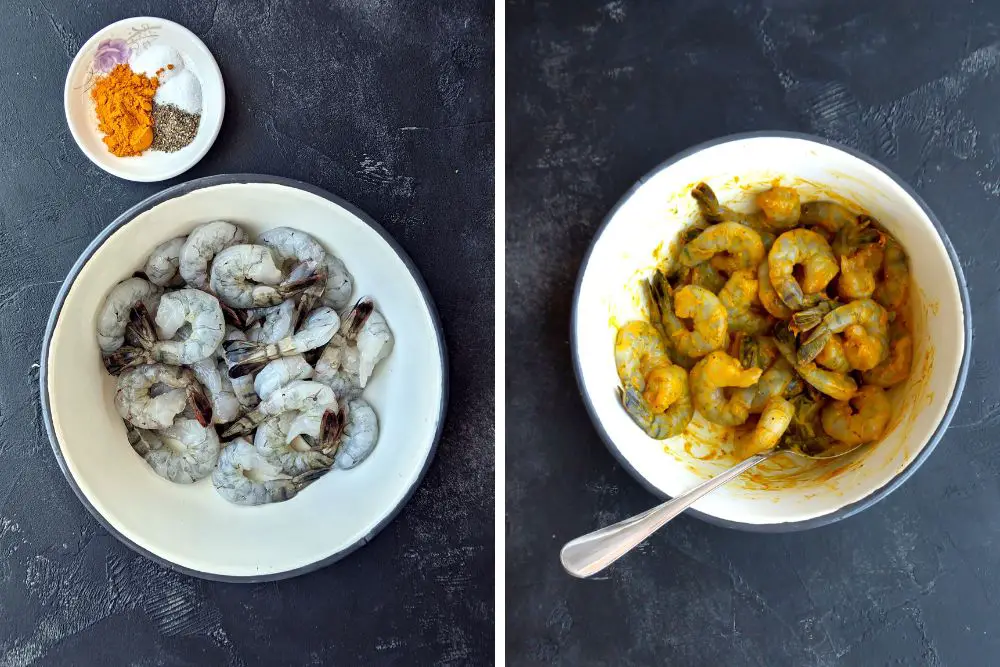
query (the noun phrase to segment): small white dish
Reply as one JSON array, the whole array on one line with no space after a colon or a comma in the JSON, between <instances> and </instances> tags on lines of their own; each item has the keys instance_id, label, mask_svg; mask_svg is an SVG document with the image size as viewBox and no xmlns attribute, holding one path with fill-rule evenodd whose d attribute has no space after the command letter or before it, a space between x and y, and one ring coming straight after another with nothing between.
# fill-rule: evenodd
<instances>
[{"instance_id":1,"label":"small white dish","mask_svg":"<svg viewBox=\"0 0 1000 667\"><path fill-rule=\"evenodd\" d=\"M688 513L713 523L748 530L773 532L805 529L837 521L873 505L903 483L930 454L946 430L959 401L968 370L971 342L971 317L968 294L959 261L942 225L918 195L897 176L865 155L818 137L786 132L760 132L722 138L698 145L666 161L640 180L608 214L583 261L574 298L571 337L575 371L589 414L612 453L637 480L660 497L676 497L736 462L715 456L727 431L711 425L697 414L686 434L660 442L647 437L628 417L617 398L618 377L612 352L618 326L630 320L647 317L639 285L663 259L662 252L699 213L690 192L702 180L710 185L723 203L746 209L755 194L778 183L797 188L805 201L841 197L868 211L899 240L909 254L914 325L914 359L909 380L891 391L896 412L883 441L823 463L796 457L776 457L698 501Z\"/></svg>"},{"instance_id":2,"label":"small white dish","mask_svg":"<svg viewBox=\"0 0 1000 667\"><path fill-rule=\"evenodd\" d=\"M111 533L135 550L163 564L195 576L226 581L260 581L294 576L334 562L368 542L395 516L415 491L431 462L441 431L447 399L447 364L439 320L425 285L404 251L367 215L318 188L289 179L251 175L223 175L194 180L157 193L120 216L90 244L74 265L56 298L42 347L40 382L44 421L59 465L81 501ZM160 477L130 448L123 423L114 406L115 380L105 372L94 334L98 310L111 287L142 267L151 248L213 219L232 220L253 235L284 224L307 232L343 260L355 278L355 298L370 294L395 334L394 350L376 369L364 395L377 412L381 436L369 458L352 470L333 470L289 501L255 507L235 506L219 496L208 477L192 485L174 484Z\"/></svg>"},{"instance_id":3,"label":"small white dish","mask_svg":"<svg viewBox=\"0 0 1000 667\"><path fill-rule=\"evenodd\" d=\"M162 181L176 176L188 170L204 157L219 133L225 111L225 92L221 72L210 51L194 33L174 22L154 17L135 17L113 23L92 36L77 53L68 71L64 91L64 105L67 123L78 146L92 162L109 173L127 180L142 182ZM90 97L90 89L95 78L118 63L127 62L132 53L151 45L163 43L183 53L185 64L200 80L202 95L201 119L197 133L191 144L173 153L148 150L138 156L118 157L109 152L99 131L95 107Z\"/></svg>"}]
</instances>

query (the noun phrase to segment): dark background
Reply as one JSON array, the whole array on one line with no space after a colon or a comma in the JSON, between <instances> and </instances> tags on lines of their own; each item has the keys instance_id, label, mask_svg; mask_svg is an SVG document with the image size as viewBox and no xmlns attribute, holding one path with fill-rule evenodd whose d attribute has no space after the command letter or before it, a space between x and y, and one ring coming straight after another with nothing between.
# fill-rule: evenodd
<instances>
[{"instance_id":1,"label":"dark background","mask_svg":"<svg viewBox=\"0 0 1000 667\"><path fill-rule=\"evenodd\" d=\"M494 281L493 8L490 2L299 2L74 2L70 0L31 0L0 7L0 481L0 665L375 665L488 664L493 658L494 470L493 313L491 307ZM44 325L59 284L78 255L100 230L131 205L175 182L224 172L260 172L307 180L352 202L380 221L414 259L438 305L450 353L451 401L436 460L408 506L371 543L334 566L288 581L255 585L215 584L176 574L137 556L105 532L80 504L60 473L40 422L37 363ZM63 83L72 56L92 34L113 21L143 14L175 20L200 35L219 62L227 89L227 110L221 133L207 157L180 178L160 184L133 184L108 175L90 163L75 145L63 117Z\"/></svg>"},{"instance_id":2,"label":"dark background","mask_svg":"<svg viewBox=\"0 0 1000 667\"><path fill-rule=\"evenodd\" d=\"M1000 347L990 339L1000 323L1000 103L1000 4L975 2L691 2L507 2L506 299L507 303L507 657L512 665L763 665L768 667L844 665L971 666L1000 664L1000 386ZM666 158L690 145L733 132L766 129L802 130L845 143L876 157L912 184L941 219L961 259L969 286L976 337L968 384L951 428L928 461L903 487L877 506L838 524L797 534L767 535L730 531L683 516L593 581L573 581L559 566L558 549L573 537L646 509L656 500L625 473L600 441L576 391L568 339L571 300L581 258L604 215L636 180Z\"/></svg>"}]
</instances>

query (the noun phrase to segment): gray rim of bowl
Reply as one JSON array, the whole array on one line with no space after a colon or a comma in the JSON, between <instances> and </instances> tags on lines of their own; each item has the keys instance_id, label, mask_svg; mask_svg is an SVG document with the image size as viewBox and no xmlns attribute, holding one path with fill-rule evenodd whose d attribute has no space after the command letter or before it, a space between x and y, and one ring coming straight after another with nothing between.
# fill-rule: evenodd
<instances>
[{"instance_id":1,"label":"gray rim of bowl","mask_svg":"<svg viewBox=\"0 0 1000 667\"><path fill-rule=\"evenodd\" d=\"M578 387L590 418L607 447L620 464L633 478L654 495L665 500L671 498L652 484L632 466L601 424L590 397L583 384L580 354L576 335L581 284L595 246L616 213L651 177L694 153L718 145L747 139L771 137L799 139L819 144L842 151L875 167L891 178L918 204L931 221L946 249L954 270L964 314L964 349L959 371L947 409L928 442L915 459L886 484L872 491L866 497L824 515L800 521L765 524L755 524L722 519L690 508L684 513L715 525L753 532L777 533L799 531L831 524L856 514L874 505L902 485L924 462L936 447L948 427L958 405L966 382L970 357L972 324L970 303L965 278L953 246L940 221L923 200L910 186L892 171L874 159L854 149L820 137L803 133L784 131L759 131L728 135L693 146L664 161L645 175L626 192L605 217L597 231L583 259L576 283L571 314L571 350Z\"/></svg>"},{"instance_id":2,"label":"gray rim of bowl","mask_svg":"<svg viewBox=\"0 0 1000 667\"><path fill-rule=\"evenodd\" d=\"M258 174L226 174L205 177L176 185L151 196L132 207L118 217L91 242L71 268L58 293L50 314L42 346L39 382L42 413L50 443L61 470L78 498L96 520L110 533L134 551L166 567L193 576L214 581L251 583L280 580L308 573L339 561L370 541L399 514L422 482L435 456L443 428L449 393L447 352L439 315L426 285L411 259L383 227L358 208L320 188L294 179ZM442 397L431 447L415 481L396 505L365 536L343 549L323 559L294 569L262 575L235 576L199 571L176 564L137 545L112 526L93 506L80 489L68 468L59 446L52 419L47 388L49 350L54 330L67 294L82 268L101 245L114 233L140 214L166 201L204 188L226 184L251 184L255 183L282 185L321 197L349 211L379 234L403 262L420 291L434 327L441 361Z\"/></svg>"}]
</instances>

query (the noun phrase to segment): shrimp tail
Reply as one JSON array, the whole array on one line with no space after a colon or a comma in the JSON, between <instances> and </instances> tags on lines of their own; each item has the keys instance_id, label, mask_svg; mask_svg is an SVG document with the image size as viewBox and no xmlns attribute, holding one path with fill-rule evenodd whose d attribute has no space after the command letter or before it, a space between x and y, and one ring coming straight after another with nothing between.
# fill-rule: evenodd
<instances>
[{"instance_id":1,"label":"shrimp tail","mask_svg":"<svg viewBox=\"0 0 1000 667\"><path fill-rule=\"evenodd\" d=\"M189 402L194 413L195 418L202 427L207 428L211 426L213 413L211 401L204 391L200 386L194 385L188 389L188 396Z\"/></svg>"},{"instance_id":2,"label":"shrimp tail","mask_svg":"<svg viewBox=\"0 0 1000 667\"><path fill-rule=\"evenodd\" d=\"M268 417L261 410L253 410L231 424L220 434L220 438L226 440L236 437L248 434L258 427Z\"/></svg>"},{"instance_id":3,"label":"shrimp tail","mask_svg":"<svg viewBox=\"0 0 1000 667\"><path fill-rule=\"evenodd\" d=\"M241 330L246 329L252 322L250 321L251 315L249 311L244 309L236 309L226 304L220 300L219 302L226 323L231 325Z\"/></svg>"},{"instance_id":4,"label":"shrimp tail","mask_svg":"<svg viewBox=\"0 0 1000 667\"><path fill-rule=\"evenodd\" d=\"M126 328L125 337L129 344L149 351L157 341L157 337L152 319L145 306L142 302L137 302L129 312L129 322Z\"/></svg>"},{"instance_id":5,"label":"shrimp tail","mask_svg":"<svg viewBox=\"0 0 1000 667\"><path fill-rule=\"evenodd\" d=\"M800 332L808 331L818 326L824 316L839 305L836 301L830 300L825 300L818 303L816 306L794 313L791 318L791 323L794 330Z\"/></svg>"},{"instance_id":6,"label":"shrimp tail","mask_svg":"<svg viewBox=\"0 0 1000 667\"><path fill-rule=\"evenodd\" d=\"M230 379L238 379L255 373L263 369L267 363L266 361L255 361L253 362L248 362L238 363L229 368L228 375Z\"/></svg>"},{"instance_id":7,"label":"shrimp tail","mask_svg":"<svg viewBox=\"0 0 1000 667\"><path fill-rule=\"evenodd\" d=\"M340 331L349 339L355 338L373 311L374 309L374 302L368 297L362 297L356 304L348 314L342 323Z\"/></svg>"},{"instance_id":8,"label":"shrimp tail","mask_svg":"<svg viewBox=\"0 0 1000 667\"><path fill-rule=\"evenodd\" d=\"M320 467L322 468L311 469L292 478L292 483L296 490L296 491L300 491L307 486L323 476L330 471L331 467Z\"/></svg>"},{"instance_id":9,"label":"shrimp tail","mask_svg":"<svg viewBox=\"0 0 1000 667\"><path fill-rule=\"evenodd\" d=\"M715 193L707 184L702 182L697 185L691 192L691 196L695 199L704 217L711 223L718 223L724 221L724 213L722 208Z\"/></svg>"},{"instance_id":10,"label":"shrimp tail","mask_svg":"<svg viewBox=\"0 0 1000 667\"><path fill-rule=\"evenodd\" d=\"M799 348L797 354L797 359L800 364L811 362L817 357L826 345L830 338L831 334L827 329L821 326L815 329L812 334Z\"/></svg>"},{"instance_id":11,"label":"shrimp tail","mask_svg":"<svg viewBox=\"0 0 1000 667\"><path fill-rule=\"evenodd\" d=\"M229 378L237 378L251 373L263 366L269 359L269 347L274 347L267 344L241 340L231 340L223 344L226 361L230 365Z\"/></svg>"},{"instance_id":12,"label":"shrimp tail","mask_svg":"<svg viewBox=\"0 0 1000 667\"><path fill-rule=\"evenodd\" d=\"M330 457L334 457L339 448L342 435L347 422L347 415L346 410L342 405L339 411L328 410L322 415L318 442L317 447L324 454Z\"/></svg>"},{"instance_id":13,"label":"shrimp tail","mask_svg":"<svg viewBox=\"0 0 1000 667\"><path fill-rule=\"evenodd\" d=\"M138 347L130 346L122 346L118 350L103 356L103 360L105 368L111 375L116 376L125 370L141 365L150 361L146 350Z\"/></svg>"},{"instance_id":14,"label":"shrimp tail","mask_svg":"<svg viewBox=\"0 0 1000 667\"><path fill-rule=\"evenodd\" d=\"M292 326L292 332L296 332L301 326L306 316L320 304L324 291L324 285L320 284L316 284L305 290L301 294L298 301L293 315Z\"/></svg>"},{"instance_id":15,"label":"shrimp tail","mask_svg":"<svg viewBox=\"0 0 1000 667\"><path fill-rule=\"evenodd\" d=\"M275 288L283 298L290 298L297 295L315 285L325 285L326 277L326 272L322 270L318 270L311 274L301 278L294 277L284 281Z\"/></svg>"}]
</instances>

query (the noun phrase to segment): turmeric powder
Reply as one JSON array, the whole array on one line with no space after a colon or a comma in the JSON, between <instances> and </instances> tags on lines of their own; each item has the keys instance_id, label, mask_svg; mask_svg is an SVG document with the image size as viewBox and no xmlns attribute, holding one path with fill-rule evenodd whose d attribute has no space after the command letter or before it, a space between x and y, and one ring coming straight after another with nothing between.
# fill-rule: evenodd
<instances>
[{"instance_id":1,"label":"turmeric powder","mask_svg":"<svg viewBox=\"0 0 1000 667\"><path fill-rule=\"evenodd\" d=\"M91 91L91 96L96 106L99 130L105 134L103 140L112 154L121 157L138 155L149 147L153 140L153 123L152 112L153 98L158 85L158 78L135 73L125 64L118 64L106 75L97 80Z\"/></svg>"}]
</instances>

